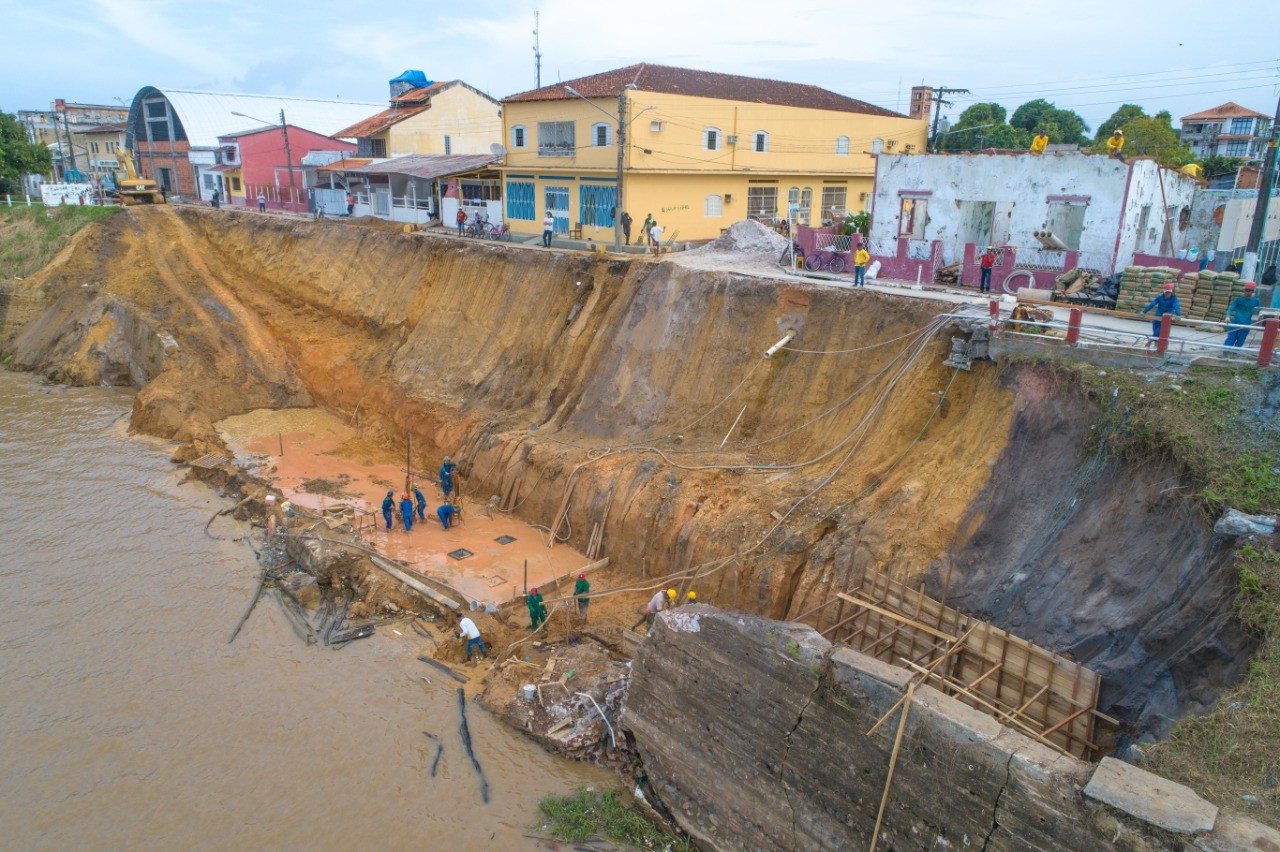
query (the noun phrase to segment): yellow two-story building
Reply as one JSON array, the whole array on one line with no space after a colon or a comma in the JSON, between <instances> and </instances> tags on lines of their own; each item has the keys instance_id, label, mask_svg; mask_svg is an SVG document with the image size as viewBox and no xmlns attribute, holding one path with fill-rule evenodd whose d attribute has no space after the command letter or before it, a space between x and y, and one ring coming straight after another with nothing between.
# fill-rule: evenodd
<instances>
[{"instance_id":1,"label":"yellow two-story building","mask_svg":"<svg viewBox=\"0 0 1280 852\"><path fill-rule=\"evenodd\" d=\"M506 158L502 168L506 221L516 233L541 233L546 212L551 210L557 233L611 242L618 199L632 218L631 242L641 242L641 224L651 215L663 229L663 240L711 240L734 222L748 218L785 219L792 204L799 223L816 225L864 209L872 194L875 153L924 151L927 123L815 86L644 63L564 82L505 98L502 102ZM626 137L618 146L619 126Z\"/></svg>"},{"instance_id":2,"label":"yellow two-story building","mask_svg":"<svg viewBox=\"0 0 1280 852\"><path fill-rule=\"evenodd\" d=\"M438 155L489 154L502 137L501 108L496 100L460 80L430 82L419 72L407 72L390 83L390 101L387 109L332 135L336 138L356 139L359 157L379 159L412 154Z\"/></svg>"}]
</instances>

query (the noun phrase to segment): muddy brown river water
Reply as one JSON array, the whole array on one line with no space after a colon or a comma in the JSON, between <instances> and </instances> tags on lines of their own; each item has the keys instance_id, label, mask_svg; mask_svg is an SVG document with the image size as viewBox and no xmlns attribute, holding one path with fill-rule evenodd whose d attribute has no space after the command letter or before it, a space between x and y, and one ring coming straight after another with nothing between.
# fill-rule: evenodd
<instances>
[{"instance_id":1,"label":"muddy brown river water","mask_svg":"<svg viewBox=\"0 0 1280 852\"><path fill-rule=\"evenodd\" d=\"M537 823L537 799L584 785L617 787L612 772L551 757L471 703L467 712L477 753L493 792L490 805L481 804L478 782L460 744L455 686L416 660L417 640L387 629L342 651L302 646L271 599L264 598L234 644L225 641L256 585L257 565L245 543L205 537L204 522L226 503L199 484L184 484L158 446L125 437L122 423L131 399L111 390L49 388L23 375L0 372L0 776L0 846L7 849L128 848L155 849L534 848L536 842L520 837ZM437 778L429 777L434 748L422 731L438 734L446 747ZM211 529L226 540L244 533L244 528L222 518Z\"/></svg>"}]
</instances>

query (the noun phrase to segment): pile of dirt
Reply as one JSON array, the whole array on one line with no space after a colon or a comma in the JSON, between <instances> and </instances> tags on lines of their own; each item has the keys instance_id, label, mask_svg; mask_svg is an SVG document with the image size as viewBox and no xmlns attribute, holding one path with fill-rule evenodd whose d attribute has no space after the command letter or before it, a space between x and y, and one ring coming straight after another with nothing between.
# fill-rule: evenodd
<instances>
[{"instance_id":1,"label":"pile of dirt","mask_svg":"<svg viewBox=\"0 0 1280 852\"><path fill-rule=\"evenodd\" d=\"M787 244L787 239L758 221L752 220L744 220L734 224L720 237L697 249L692 250L689 254L704 257L710 255L724 255L752 259L763 256L773 259L778 258Z\"/></svg>"}]
</instances>

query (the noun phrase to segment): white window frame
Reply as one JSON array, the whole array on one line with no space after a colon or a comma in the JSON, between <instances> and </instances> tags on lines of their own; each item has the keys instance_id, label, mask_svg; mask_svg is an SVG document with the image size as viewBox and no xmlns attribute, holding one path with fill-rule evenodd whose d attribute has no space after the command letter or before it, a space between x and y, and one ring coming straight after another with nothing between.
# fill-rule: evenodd
<instances>
[{"instance_id":1,"label":"white window frame","mask_svg":"<svg viewBox=\"0 0 1280 852\"><path fill-rule=\"evenodd\" d=\"M594 147L608 147L613 144L613 140L610 125L604 122L599 122L591 126L591 145ZM603 129L603 143L601 140L601 132Z\"/></svg>"},{"instance_id":2,"label":"white window frame","mask_svg":"<svg viewBox=\"0 0 1280 852\"><path fill-rule=\"evenodd\" d=\"M444 155L451 155L452 153L451 136L447 134L443 135L443 139Z\"/></svg>"},{"instance_id":3,"label":"white window frame","mask_svg":"<svg viewBox=\"0 0 1280 852\"><path fill-rule=\"evenodd\" d=\"M765 131L757 131L753 134L752 141L752 151L755 153L767 153L769 150L769 133Z\"/></svg>"},{"instance_id":4,"label":"white window frame","mask_svg":"<svg viewBox=\"0 0 1280 852\"><path fill-rule=\"evenodd\" d=\"M511 142L512 148L523 148L527 146L528 138L527 128L523 125L516 125L511 128Z\"/></svg>"},{"instance_id":5,"label":"white window frame","mask_svg":"<svg viewBox=\"0 0 1280 852\"><path fill-rule=\"evenodd\" d=\"M716 194L708 194L704 200L704 218L719 218L723 217L723 196Z\"/></svg>"},{"instance_id":6,"label":"white window frame","mask_svg":"<svg viewBox=\"0 0 1280 852\"><path fill-rule=\"evenodd\" d=\"M822 189L822 198L821 202L823 218L830 215L833 219L843 218L848 210L848 187L844 185L824 185ZM835 201L838 196L839 202Z\"/></svg>"},{"instance_id":7,"label":"white window frame","mask_svg":"<svg viewBox=\"0 0 1280 852\"><path fill-rule=\"evenodd\" d=\"M702 132L702 146L703 150L712 151L721 151L724 143L724 136L718 127L705 127Z\"/></svg>"},{"instance_id":8,"label":"white window frame","mask_svg":"<svg viewBox=\"0 0 1280 852\"><path fill-rule=\"evenodd\" d=\"M571 121L554 121L538 122L538 157L574 157L576 153L576 122ZM544 144L543 135L544 128L549 132L556 127L556 137L568 137L549 141ZM564 133L566 126L568 133Z\"/></svg>"},{"instance_id":9,"label":"white window frame","mask_svg":"<svg viewBox=\"0 0 1280 852\"><path fill-rule=\"evenodd\" d=\"M875 138L871 140L870 153L874 155L877 154L882 153L885 147L883 138Z\"/></svg>"},{"instance_id":10,"label":"white window frame","mask_svg":"<svg viewBox=\"0 0 1280 852\"><path fill-rule=\"evenodd\" d=\"M850 138L847 136L841 135L836 137L835 144L835 154L838 156L847 156L850 152Z\"/></svg>"},{"instance_id":11,"label":"white window frame","mask_svg":"<svg viewBox=\"0 0 1280 852\"><path fill-rule=\"evenodd\" d=\"M765 185L761 186L749 186L747 192L748 218L761 218L766 217L771 219L777 217L779 211L777 202L778 190L777 185ZM772 201L769 210L763 207L764 201Z\"/></svg>"}]
</instances>

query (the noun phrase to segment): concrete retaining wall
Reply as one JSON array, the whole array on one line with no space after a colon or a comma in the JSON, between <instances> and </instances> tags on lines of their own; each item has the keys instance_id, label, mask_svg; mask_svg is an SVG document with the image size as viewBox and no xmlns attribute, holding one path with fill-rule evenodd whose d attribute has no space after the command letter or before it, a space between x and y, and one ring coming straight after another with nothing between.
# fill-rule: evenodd
<instances>
[{"instance_id":1,"label":"concrete retaining wall","mask_svg":"<svg viewBox=\"0 0 1280 852\"><path fill-rule=\"evenodd\" d=\"M911 674L844 647L834 647L809 627L701 606L687 606L661 615L637 658L622 721L643 759L651 790L702 847L720 850L860 849L869 847L898 723L897 713L871 737L866 732L901 697ZM1280 850L1280 834L1239 816L1225 815L1186 788L1114 759L1095 766L1063 755L928 687L915 691L880 836L880 849L1079 849L1227 849Z\"/></svg>"}]
</instances>

